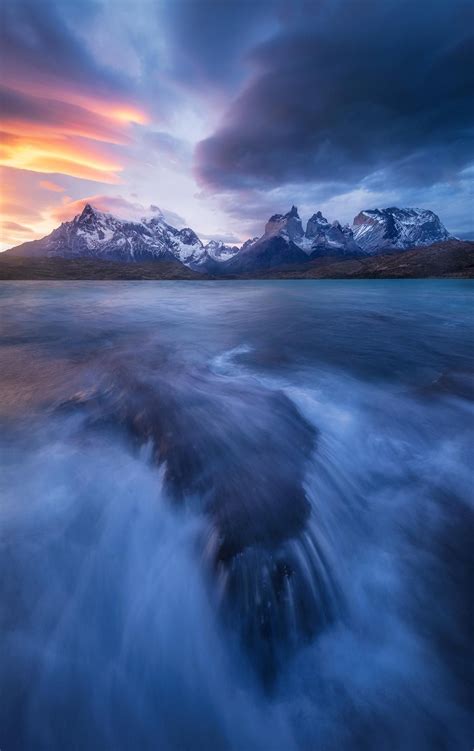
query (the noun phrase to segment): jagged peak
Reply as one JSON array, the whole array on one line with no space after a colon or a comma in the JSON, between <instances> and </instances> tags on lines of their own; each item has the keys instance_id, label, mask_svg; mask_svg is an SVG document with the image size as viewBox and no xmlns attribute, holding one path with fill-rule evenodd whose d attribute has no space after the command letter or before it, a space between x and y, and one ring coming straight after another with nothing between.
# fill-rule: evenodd
<instances>
[{"instance_id":1,"label":"jagged peak","mask_svg":"<svg viewBox=\"0 0 474 751\"><path fill-rule=\"evenodd\" d=\"M101 215L105 212L100 211L90 203L86 203L84 206L80 216L81 217L96 216Z\"/></svg>"},{"instance_id":2,"label":"jagged peak","mask_svg":"<svg viewBox=\"0 0 474 751\"><path fill-rule=\"evenodd\" d=\"M268 221L271 222L279 222L290 219L294 218L299 220L300 219L296 205L292 205L291 210L284 214L278 213L271 216Z\"/></svg>"},{"instance_id":3,"label":"jagged peak","mask_svg":"<svg viewBox=\"0 0 474 751\"><path fill-rule=\"evenodd\" d=\"M324 216L320 210L319 210L316 212L311 216L309 221L313 220L317 220L322 221L326 223L328 223L328 220Z\"/></svg>"},{"instance_id":4,"label":"jagged peak","mask_svg":"<svg viewBox=\"0 0 474 751\"><path fill-rule=\"evenodd\" d=\"M317 212L313 214L307 222L305 235L308 239L313 237L321 231L323 231L330 226L328 220L323 215L321 211L317 211Z\"/></svg>"},{"instance_id":5,"label":"jagged peak","mask_svg":"<svg viewBox=\"0 0 474 751\"><path fill-rule=\"evenodd\" d=\"M83 208L82 212L75 216L73 221L77 223L87 222L93 220L103 219L108 218L114 218L113 215L108 212L104 212L98 209L90 203L86 203Z\"/></svg>"},{"instance_id":6,"label":"jagged peak","mask_svg":"<svg viewBox=\"0 0 474 751\"><path fill-rule=\"evenodd\" d=\"M403 249L431 244L451 237L436 213L430 210L409 207L401 208L392 206L392 207L374 209L361 211L354 219L353 225L355 241L366 251L373 252L387 247Z\"/></svg>"},{"instance_id":7,"label":"jagged peak","mask_svg":"<svg viewBox=\"0 0 474 751\"><path fill-rule=\"evenodd\" d=\"M221 248L225 247L225 243L222 240L210 239L206 245L205 244L206 249L212 249L212 250Z\"/></svg>"},{"instance_id":8,"label":"jagged peak","mask_svg":"<svg viewBox=\"0 0 474 751\"><path fill-rule=\"evenodd\" d=\"M74 218L75 221L79 221L85 219L87 219L95 215L95 211L92 205L88 203L86 203L83 208L80 214L76 215Z\"/></svg>"},{"instance_id":9,"label":"jagged peak","mask_svg":"<svg viewBox=\"0 0 474 751\"><path fill-rule=\"evenodd\" d=\"M182 242L188 245L198 244L202 245L201 241L193 230L189 227L185 227L178 231L178 235Z\"/></svg>"},{"instance_id":10,"label":"jagged peak","mask_svg":"<svg viewBox=\"0 0 474 751\"><path fill-rule=\"evenodd\" d=\"M309 255L316 250L352 252L356 251L377 252L386 247L402 249L421 246L451 238L438 216L429 209L388 207L362 210L355 218L352 226L342 225L337 220L329 222L319 210L312 215L304 233L296 205L285 214L275 214L269 220L261 237L248 240L239 249L212 239L206 246L190 227L178 229L167 223L157 206L150 207L153 216L141 220L126 219L98 209L88 201L73 220L65 222L46 237L41 239L45 253L60 255L99 254L103 252L109 257L145 256L158 257L166 251L185 264L201 264L209 254L214 260L227 260L238 252L245 252L255 245L267 243L274 238L279 240L275 247L286 243L299 248Z\"/></svg>"},{"instance_id":11,"label":"jagged peak","mask_svg":"<svg viewBox=\"0 0 474 751\"><path fill-rule=\"evenodd\" d=\"M251 238L250 238L245 241L241 246L240 250L243 251L257 243L260 238L258 236Z\"/></svg>"},{"instance_id":12,"label":"jagged peak","mask_svg":"<svg viewBox=\"0 0 474 751\"><path fill-rule=\"evenodd\" d=\"M388 207L379 207L371 209L361 210L357 216L366 215L380 215L384 216L390 214L410 214L421 215L425 214L437 216L432 210L415 207L405 207L401 208L396 206L392 206Z\"/></svg>"}]
</instances>

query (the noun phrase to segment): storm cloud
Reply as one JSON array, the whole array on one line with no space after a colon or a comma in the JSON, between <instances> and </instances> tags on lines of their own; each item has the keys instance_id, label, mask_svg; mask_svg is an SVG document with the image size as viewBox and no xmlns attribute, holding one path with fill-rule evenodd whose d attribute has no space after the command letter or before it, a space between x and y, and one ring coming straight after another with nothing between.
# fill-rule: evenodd
<instances>
[{"instance_id":1,"label":"storm cloud","mask_svg":"<svg viewBox=\"0 0 474 751\"><path fill-rule=\"evenodd\" d=\"M250 57L255 70L249 83L230 105L214 134L199 143L196 150L196 171L201 184L216 191L266 189L287 183L339 184L342 192L368 181L372 189L379 189L389 181L392 185L429 186L438 182L453 181L473 158L472 137L473 113L471 98L473 79L472 52L473 4L464 0L413 3L403 0L377 2L350 0L300 4L287 14L285 25L270 39L254 48Z\"/></svg>"},{"instance_id":2,"label":"storm cloud","mask_svg":"<svg viewBox=\"0 0 474 751\"><path fill-rule=\"evenodd\" d=\"M5 218L0 249L18 242L18 226L28 226L38 236L52 230L64 205L77 206L91 195L169 207L202 235L244 239L260 232L268 216L297 204L303 216L320 209L331 219L349 221L362 209L382 205L419 206L437 211L452 232L472 235L473 113L470 96L473 82L472 35L474 7L471 0L294 0L39 0L13 0L3 3L0 30L2 141L0 152L5 198Z\"/></svg>"},{"instance_id":3,"label":"storm cloud","mask_svg":"<svg viewBox=\"0 0 474 751\"><path fill-rule=\"evenodd\" d=\"M246 75L245 58L247 53L260 41L267 38L278 25L280 1L270 0L250 2L246 0L227 0L223 1L209 0L168 0L157 4L160 22L165 30L168 60L173 78L186 88L191 89L199 86L203 95L208 91L222 90L226 95L238 85Z\"/></svg>"}]
</instances>

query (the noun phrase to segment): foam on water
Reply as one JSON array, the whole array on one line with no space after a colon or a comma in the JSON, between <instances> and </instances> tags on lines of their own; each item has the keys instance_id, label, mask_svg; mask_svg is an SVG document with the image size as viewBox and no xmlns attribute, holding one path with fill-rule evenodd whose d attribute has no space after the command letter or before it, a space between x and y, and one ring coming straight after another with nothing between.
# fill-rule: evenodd
<instances>
[{"instance_id":1,"label":"foam on water","mask_svg":"<svg viewBox=\"0 0 474 751\"><path fill-rule=\"evenodd\" d=\"M470 656L473 505L471 499L472 391L472 292L466 283L375 283L284 284L3 284L0 288L1 425L0 598L0 747L7 749L159 749L163 751L295 751L459 749L470 744Z\"/></svg>"}]
</instances>

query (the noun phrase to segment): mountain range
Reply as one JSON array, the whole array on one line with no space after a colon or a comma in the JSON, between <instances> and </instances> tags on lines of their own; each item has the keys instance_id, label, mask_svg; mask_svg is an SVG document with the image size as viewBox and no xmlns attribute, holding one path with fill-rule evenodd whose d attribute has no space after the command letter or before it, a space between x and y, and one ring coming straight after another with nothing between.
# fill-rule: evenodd
<instances>
[{"instance_id":1,"label":"mountain range","mask_svg":"<svg viewBox=\"0 0 474 751\"><path fill-rule=\"evenodd\" d=\"M311 216L304 228L295 205L285 214L275 214L269 219L261 236L248 240L240 248L211 240L205 245L191 228L176 229L167 222L160 210L156 209L150 218L144 218L139 221L124 220L88 205L71 221L65 222L44 238L24 243L5 252L5 256L40 258L90 259L131 263L142 263L150 261L164 261L207 274L236 275L307 264L319 259L367 258L388 251L403 251L453 239L436 214L429 210L412 208L400 209L395 207L362 211L356 216L352 225L342 225L337 221L330 223L319 210Z\"/></svg>"}]
</instances>

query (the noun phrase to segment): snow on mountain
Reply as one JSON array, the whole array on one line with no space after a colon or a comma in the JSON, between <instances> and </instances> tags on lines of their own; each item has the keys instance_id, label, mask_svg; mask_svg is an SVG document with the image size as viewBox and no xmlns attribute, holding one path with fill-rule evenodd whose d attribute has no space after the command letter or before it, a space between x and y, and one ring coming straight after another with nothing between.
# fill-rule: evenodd
<instances>
[{"instance_id":1,"label":"snow on mountain","mask_svg":"<svg viewBox=\"0 0 474 751\"><path fill-rule=\"evenodd\" d=\"M178 229L167 223L162 213L155 206L152 214L137 221L124 219L98 210L88 204L72 221L63 223L49 235L39 240L24 243L5 252L19 256L53 257L57 256L69 258L85 257L130 262L165 260L186 265L195 270L216 274L223 273L239 274L258 270L305 263L321 257L370 255L389 249L405 249L429 245L452 238L435 213L428 210L388 208L362 211L356 216L352 227L342 225L336 221L330 223L319 210L310 217L304 230L297 208L293 206L287 214L275 214L268 220L263 236L246 241L240 249L212 240L205 245L191 228Z\"/></svg>"},{"instance_id":2,"label":"snow on mountain","mask_svg":"<svg viewBox=\"0 0 474 751\"><path fill-rule=\"evenodd\" d=\"M337 220L330 224L319 210L308 220L305 234L304 241L300 246L313 258L320 256L341 255L352 255L360 253L360 249L354 240L352 229L348 225L342 226Z\"/></svg>"},{"instance_id":3,"label":"snow on mountain","mask_svg":"<svg viewBox=\"0 0 474 751\"><path fill-rule=\"evenodd\" d=\"M237 254L241 250L236 246L229 247L222 242L211 240L205 247L206 252L211 259L218 262L225 262Z\"/></svg>"},{"instance_id":4,"label":"snow on mountain","mask_svg":"<svg viewBox=\"0 0 474 751\"><path fill-rule=\"evenodd\" d=\"M355 217L353 224L353 233L355 242L367 253L373 253L385 249L404 249L429 245L452 238L435 213L428 210L413 208L401 209L394 207L384 209L364 210Z\"/></svg>"},{"instance_id":5,"label":"snow on mountain","mask_svg":"<svg viewBox=\"0 0 474 751\"><path fill-rule=\"evenodd\" d=\"M268 243L273 239L278 238L286 244L289 250L294 249L286 255L295 257L294 245L300 249L311 259L330 256L358 256L370 254L388 249L404 249L427 245L447 240L451 237L437 216L432 211L412 208L405 209L391 208L362 211L354 220L353 226L342 225L337 221L330 223L319 210L310 217L304 231L297 207L293 206L287 214L274 214L266 224L264 234L257 240L248 241L242 246L241 253ZM278 253L282 254L282 247L280 242Z\"/></svg>"},{"instance_id":6,"label":"snow on mountain","mask_svg":"<svg viewBox=\"0 0 474 751\"><path fill-rule=\"evenodd\" d=\"M157 260L177 261L192 268L205 270L208 262L222 262L232 257L239 250L214 241L204 245L193 230L189 228L177 229L168 224L160 211L155 211L151 217L145 217L140 221L123 220L111 214L100 211L87 204L81 213L71 221L64 223L45 238L25 243L6 252L21 256L95 257L104 260L116 260L130 262Z\"/></svg>"},{"instance_id":7,"label":"snow on mountain","mask_svg":"<svg viewBox=\"0 0 474 751\"><path fill-rule=\"evenodd\" d=\"M287 214L275 214L267 222L264 233L260 238L249 240L243 244L238 254L223 266L224 271L233 274L249 273L253 271L300 264L307 262L307 254L299 247L299 243L304 239L304 233L297 209L294 205Z\"/></svg>"},{"instance_id":8,"label":"snow on mountain","mask_svg":"<svg viewBox=\"0 0 474 751\"><path fill-rule=\"evenodd\" d=\"M268 243L275 238L279 238L288 245L289 251L293 245L305 253L308 258L315 258L319 256L361 254L360 248L354 241L351 228L347 226L343 227L336 221L331 224L319 211L312 216L307 223L306 230L304 229L296 207L292 206L291 210L285 214L274 214L267 223L262 237L244 243L241 249L241 253L245 253L248 249ZM288 252L289 262L297 260L301 256L293 248L293 252Z\"/></svg>"},{"instance_id":9,"label":"snow on mountain","mask_svg":"<svg viewBox=\"0 0 474 751\"><path fill-rule=\"evenodd\" d=\"M246 273L256 270L276 268L283 265L292 266L325 257L358 257L370 255L388 248L403 249L429 245L451 238L435 213L426 210L390 208L364 211L355 218L353 226L342 225L337 221L330 223L319 210L312 215L304 229L296 207L292 207L286 214L276 214L268 219L263 236L245 242L238 253L229 261L223 264L222 270L231 274Z\"/></svg>"}]
</instances>

